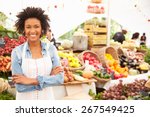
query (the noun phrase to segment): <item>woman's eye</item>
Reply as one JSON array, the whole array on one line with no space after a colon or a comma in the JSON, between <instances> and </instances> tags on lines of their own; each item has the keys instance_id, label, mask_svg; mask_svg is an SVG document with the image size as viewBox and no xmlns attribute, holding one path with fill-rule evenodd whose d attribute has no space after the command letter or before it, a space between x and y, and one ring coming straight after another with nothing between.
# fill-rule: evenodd
<instances>
[{"instance_id":1,"label":"woman's eye","mask_svg":"<svg viewBox=\"0 0 150 117\"><path fill-rule=\"evenodd\" d=\"M32 27L26 27L28 29Z\"/></svg>"},{"instance_id":2,"label":"woman's eye","mask_svg":"<svg viewBox=\"0 0 150 117\"><path fill-rule=\"evenodd\" d=\"M39 28L39 26L34 26L35 28Z\"/></svg>"}]
</instances>

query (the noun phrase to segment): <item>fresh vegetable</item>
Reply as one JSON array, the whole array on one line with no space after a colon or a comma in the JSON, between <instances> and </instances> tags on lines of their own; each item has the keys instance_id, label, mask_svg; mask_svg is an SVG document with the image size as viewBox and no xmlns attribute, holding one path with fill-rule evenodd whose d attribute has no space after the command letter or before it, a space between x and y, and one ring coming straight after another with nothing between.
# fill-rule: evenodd
<instances>
[{"instance_id":1,"label":"fresh vegetable","mask_svg":"<svg viewBox=\"0 0 150 117\"><path fill-rule=\"evenodd\" d=\"M80 81L84 81L88 79L84 78L81 76L74 74L73 75L75 80Z\"/></svg>"},{"instance_id":2,"label":"fresh vegetable","mask_svg":"<svg viewBox=\"0 0 150 117\"><path fill-rule=\"evenodd\" d=\"M87 70L89 71L84 70L82 73L82 76L85 78L89 79L93 77L94 76L93 71Z\"/></svg>"},{"instance_id":3,"label":"fresh vegetable","mask_svg":"<svg viewBox=\"0 0 150 117\"><path fill-rule=\"evenodd\" d=\"M149 65L150 63L150 47L147 51L146 55L144 57L144 61L148 63Z\"/></svg>"},{"instance_id":4,"label":"fresh vegetable","mask_svg":"<svg viewBox=\"0 0 150 117\"><path fill-rule=\"evenodd\" d=\"M1 93L0 94L0 100L15 100L15 96L14 96L6 91L5 91Z\"/></svg>"}]
</instances>

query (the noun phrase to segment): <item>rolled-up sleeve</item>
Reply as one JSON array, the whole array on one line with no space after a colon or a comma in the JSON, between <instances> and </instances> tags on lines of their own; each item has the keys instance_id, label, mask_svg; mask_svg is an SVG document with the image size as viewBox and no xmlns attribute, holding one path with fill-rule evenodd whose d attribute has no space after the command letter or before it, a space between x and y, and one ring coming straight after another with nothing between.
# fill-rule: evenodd
<instances>
[{"instance_id":1,"label":"rolled-up sleeve","mask_svg":"<svg viewBox=\"0 0 150 117\"><path fill-rule=\"evenodd\" d=\"M58 73L60 74L49 76L38 76L38 79L37 77L39 84L36 88L40 90L41 89L45 87L46 86L60 85L61 84L65 81L64 80L63 75L64 77L63 73Z\"/></svg>"}]
</instances>

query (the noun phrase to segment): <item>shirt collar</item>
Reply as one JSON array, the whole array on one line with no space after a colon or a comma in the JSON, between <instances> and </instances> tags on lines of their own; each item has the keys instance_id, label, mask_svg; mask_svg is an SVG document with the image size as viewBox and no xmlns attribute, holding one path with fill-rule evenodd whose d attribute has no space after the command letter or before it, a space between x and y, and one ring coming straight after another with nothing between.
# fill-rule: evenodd
<instances>
[{"instance_id":1,"label":"shirt collar","mask_svg":"<svg viewBox=\"0 0 150 117\"><path fill-rule=\"evenodd\" d=\"M42 51L45 51L46 49L46 43L45 43L41 41L40 40L41 43ZM26 51L30 51L29 45L27 41L27 44Z\"/></svg>"}]
</instances>

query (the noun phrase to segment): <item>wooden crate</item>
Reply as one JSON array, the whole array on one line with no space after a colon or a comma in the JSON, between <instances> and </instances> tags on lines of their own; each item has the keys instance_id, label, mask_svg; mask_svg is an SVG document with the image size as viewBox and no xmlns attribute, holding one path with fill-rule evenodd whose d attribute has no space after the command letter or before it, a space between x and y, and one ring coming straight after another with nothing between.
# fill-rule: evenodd
<instances>
[{"instance_id":1,"label":"wooden crate","mask_svg":"<svg viewBox=\"0 0 150 117\"><path fill-rule=\"evenodd\" d=\"M91 24L85 24L84 27L84 31L87 32L93 32L93 27L95 27Z\"/></svg>"},{"instance_id":2,"label":"wooden crate","mask_svg":"<svg viewBox=\"0 0 150 117\"><path fill-rule=\"evenodd\" d=\"M105 27L94 26L93 28L93 32L106 33L107 33L107 28Z\"/></svg>"},{"instance_id":3,"label":"wooden crate","mask_svg":"<svg viewBox=\"0 0 150 117\"><path fill-rule=\"evenodd\" d=\"M93 40L93 45L102 44L107 44L107 40L105 39L101 40L103 39L99 40Z\"/></svg>"},{"instance_id":4,"label":"wooden crate","mask_svg":"<svg viewBox=\"0 0 150 117\"><path fill-rule=\"evenodd\" d=\"M105 34L101 34L97 35L93 35L93 40L107 40L107 35Z\"/></svg>"}]
</instances>

